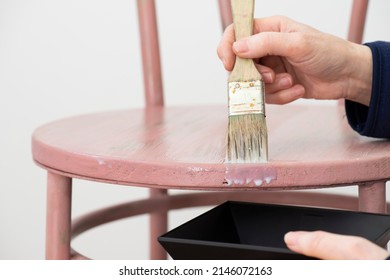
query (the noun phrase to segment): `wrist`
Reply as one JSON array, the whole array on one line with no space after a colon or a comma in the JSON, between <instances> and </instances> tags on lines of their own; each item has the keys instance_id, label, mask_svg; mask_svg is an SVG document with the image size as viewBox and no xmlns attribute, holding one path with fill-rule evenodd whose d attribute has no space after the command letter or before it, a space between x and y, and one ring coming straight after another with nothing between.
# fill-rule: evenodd
<instances>
[{"instance_id":1,"label":"wrist","mask_svg":"<svg viewBox=\"0 0 390 280\"><path fill-rule=\"evenodd\" d=\"M349 83L347 95L346 99L363 104L364 105L369 106L371 97L372 85L372 75L373 69L372 54L370 48L364 45L354 44L351 53L350 63L352 63L351 68L351 72L349 76Z\"/></svg>"}]
</instances>

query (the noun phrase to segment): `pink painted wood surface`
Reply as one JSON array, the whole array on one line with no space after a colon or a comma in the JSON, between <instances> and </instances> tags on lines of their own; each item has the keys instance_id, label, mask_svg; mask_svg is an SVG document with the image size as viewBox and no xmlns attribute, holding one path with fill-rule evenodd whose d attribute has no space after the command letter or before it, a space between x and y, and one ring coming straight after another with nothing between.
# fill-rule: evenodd
<instances>
[{"instance_id":1,"label":"pink painted wood surface","mask_svg":"<svg viewBox=\"0 0 390 280\"><path fill-rule=\"evenodd\" d=\"M387 213L386 198L386 186L385 182L376 182L374 183L368 183L359 185L359 211L377 213Z\"/></svg>"},{"instance_id":2,"label":"pink painted wood surface","mask_svg":"<svg viewBox=\"0 0 390 280\"><path fill-rule=\"evenodd\" d=\"M361 136L354 132L348 125L343 109L337 106L300 106L292 104L284 106L267 105L267 116L269 135L269 164L224 164L225 150L225 135L227 124L226 106L215 106L142 109L128 110L91 114L66 119L50 123L39 128L33 133L32 146L34 160L42 166L76 177L128 185L150 186L160 188L225 189L261 190L279 188L294 189L298 187L304 187L349 184L371 181L382 181L390 179L390 142Z\"/></svg>"},{"instance_id":3,"label":"pink painted wood surface","mask_svg":"<svg viewBox=\"0 0 390 280\"><path fill-rule=\"evenodd\" d=\"M350 20L348 36L348 40L349 40L356 43L361 43L363 39L364 29L366 20L366 16L368 7L368 0L354 0L353 2Z\"/></svg>"},{"instance_id":4,"label":"pink painted wood surface","mask_svg":"<svg viewBox=\"0 0 390 280\"><path fill-rule=\"evenodd\" d=\"M70 249L71 231L71 186L72 182L71 178L65 177L48 171L47 182L47 202L46 225L46 259L69 259L71 255Z\"/></svg>"},{"instance_id":5,"label":"pink painted wood surface","mask_svg":"<svg viewBox=\"0 0 390 280\"><path fill-rule=\"evenodd\" d=\"M155 260L167 259L167 254L164 248L157 242L157 238L168 231L168 209L160 209L157 211L150 211L150 239L149 243L150 247L150 259ZM166 189L150 189L150 195L151 199L163 199L169 195Z\"/></svg>"},{"instance_id":6,"label":"pink painted wood surface","mask_svg":"<svg viewBox=\"0 0 390 280\"><path fill-rule=\"evenodd\" d=\"M154 0L138 0L137 2L141 43L142 59L144 84L145 98L145 102L146 106L161 106L164 104L163 93L161 65L159 47L156 13Z\"/></svg>"},{"instance_id":7,"label":"pink painted wood surface","mask_svg":"<svg viewBox=\"0 0 390 280\"><path fill-rule=\"evenodd\" d=\"M137 2L139 22L139 26L141 41L142 61L143 67L144 89L146 107L159 106L164 106L162 74L158 37L157 20L154 0L138 0ZM150 218L150 237L151 241L150 246L150 259L166 259L167 254L160 245L155 242L157 237L167 230L167 212L163 213L151 213ZM164 190L152 190L150 192L150 197L157 195L167 196L167 192Z\"/></svg>"}]
</instances>

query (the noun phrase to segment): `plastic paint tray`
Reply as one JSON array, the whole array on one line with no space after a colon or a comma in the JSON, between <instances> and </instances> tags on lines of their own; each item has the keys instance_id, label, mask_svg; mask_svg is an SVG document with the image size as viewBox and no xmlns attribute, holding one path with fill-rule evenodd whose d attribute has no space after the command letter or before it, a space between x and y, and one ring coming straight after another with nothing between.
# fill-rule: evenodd
<instances>
[{"instance_id":1,"label":"plastic paint tray","mask_svg":"<svg viewBox=\"0 0 390 280\"><path fill-rule=\"evenodd\" d=\"M187 222L159 237L158 240L173 259L282 259L307 259L308 257L290 251L285 245L283 238L285 233L292 230L322 230L342 234L361 236L385 248L390 238L390 216L386 215L328 209L238 202L228 201Z\"/></svg>"}]
</instances>

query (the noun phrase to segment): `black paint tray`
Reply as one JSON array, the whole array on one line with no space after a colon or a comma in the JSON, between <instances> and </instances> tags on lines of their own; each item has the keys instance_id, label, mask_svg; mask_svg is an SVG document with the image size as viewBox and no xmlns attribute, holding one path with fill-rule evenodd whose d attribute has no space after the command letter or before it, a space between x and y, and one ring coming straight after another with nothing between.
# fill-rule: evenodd
<instances>
[{"instance_id":1,"label":"black paint tray","mask_svg":"<svg viewBox=\"0 0 390 280\"><path fill-rule=\"evenodd\" d=\"M390 216L378 214L305 207L274 205L228 201L191 220L159 237L158 240L173 259L282 259L307 259L307 257L290 251L286 246L283 240L285 232L295 230L322 230L342 234L362 236L384 248L390 239Z\"/></svg>"}]
</instances>

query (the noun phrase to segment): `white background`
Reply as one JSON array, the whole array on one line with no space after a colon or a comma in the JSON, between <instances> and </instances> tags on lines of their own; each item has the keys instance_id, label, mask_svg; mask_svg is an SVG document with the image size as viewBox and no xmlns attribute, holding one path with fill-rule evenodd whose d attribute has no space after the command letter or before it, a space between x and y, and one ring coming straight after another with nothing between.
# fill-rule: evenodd
<instances>
[{"instance_id":1,"label":"white background","mask_svg":"<svg viewBox=\"0 0 390 280\"><path fill-rule=\"evenodd\" d=\"M33 129L44 123L67 116L105 110L139 107L143 106L142 83L136 0L0 0L0 168L0 259L44 259L45 172L34 164L31 158L30 141ZM166 105L224 103L226 96L226 73L216 55L216 48L221 35L221 27L216 0L157 0ZM74 246L91 257L103 259L147 259L147 216L141 216L102 227L88 233L75 240ZM264 1L257 0L255 16L260 17L278 14L285 15L341 37L346 37L351 0L327 1L298 0L294 1L279 0ZM73 211L75 216L101 206L147 196L146 189L107 185L75 180ZM390 41L389 18L390 2L385 0L371 1L364 41L383 40ZM170 227L176 226L206 209L176 211L170 218ZM351 192L350 188L341 191Z\"/></svg>"}]
</instances>

